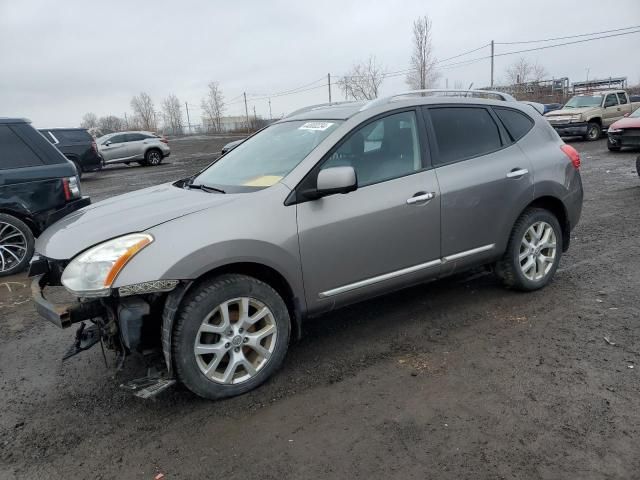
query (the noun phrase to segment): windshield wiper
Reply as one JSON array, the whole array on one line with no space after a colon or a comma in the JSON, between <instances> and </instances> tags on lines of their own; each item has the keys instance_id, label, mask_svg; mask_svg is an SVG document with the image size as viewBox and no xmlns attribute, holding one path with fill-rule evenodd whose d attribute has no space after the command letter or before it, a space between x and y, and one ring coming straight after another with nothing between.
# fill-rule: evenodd
<instances>
[{"instance_id":1,"label":"windshield wiper","mask_svg":"<svg viewBox=\"0 0 640 480\"><path fill-rule=\"evenodd\" d=\"M224 190L214 187L202 184L187 184L186 187L189 188L199 189L205 191L209 193L216 192L216 193L227 194Z\"/></svg>"}]
</instances>

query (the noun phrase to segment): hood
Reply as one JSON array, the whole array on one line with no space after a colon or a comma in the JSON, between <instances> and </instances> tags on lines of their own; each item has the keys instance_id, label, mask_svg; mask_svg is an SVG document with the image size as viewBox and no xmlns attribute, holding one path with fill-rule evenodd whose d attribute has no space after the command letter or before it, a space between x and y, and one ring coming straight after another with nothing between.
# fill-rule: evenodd
<instances>
[{"instance_id":1,"label":"hood","mask_svg":"<svg viewBox=\"0 0 640 480\"><path fill-rule=\"evenodd\" d=\"M157 225L192 213L227 203L238 195L209 193L194 189L190 190L176 187L169 183L136 191L111 198L83 208L67 216L46 229L36 241L36 251L51 259L69 259L89 247L102 242L125 234L144 231Z\"/></svg>"},{"instance_id":2,"label":"hood","mask_svg":"<svg viewBox=\"0 0 640 480\"><path fill-rule=\"evenodd\" d=\"M562 116L575 115L582 114L599 107L582 107L580 108L563 108L558 110L554 110L545 114L544 117L553 117Z\"/></svg>"},{"instance_id":3,"label":"hood","mask_svg":"<svg viewBox=\"0 0 640 480\"><path fill-rule=\"evenodd\" d=\"M640 117L627 117L619 120L613 123L609 128L612 129L639 128L640 128Z\"/></svg>"}]
</instances>

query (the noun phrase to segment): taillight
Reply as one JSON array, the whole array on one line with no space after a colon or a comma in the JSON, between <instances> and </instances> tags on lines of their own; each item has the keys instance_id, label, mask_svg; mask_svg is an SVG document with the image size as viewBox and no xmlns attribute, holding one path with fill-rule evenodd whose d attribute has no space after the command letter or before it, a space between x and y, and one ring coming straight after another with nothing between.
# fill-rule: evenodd
<instances>
[{"instance_id":1,"label":"taillight","mask_svg":"<svg viewBox=\"0 0 640 480\"><path fill-rule=\"evenodd\" d=\"M62 178L64 196L65 194L65 200L68 201L82 197L81 196L81 192L79 183L77 177Z\"/></svg>"},{"instance_id":2,"label":"taillight","mask_svg":"<svg viewBox=\"0 0 640 480\"><path fill-rule=\"evenodd\" d=\"M579 169L581 164L580 155L578 151L573 147L569 145L565 144L560 147L560 148L571 161L573 165L576 169Z\"/></svg>"},{"instance_id":3,"label":"taillight","mask_svg":"<svg viewBox=\"0 0 640 480\"><path fill-rule=\"evenodd\" d=\"M168 142L169 143L167 138L165 137L161 137L160 140L161 142L167 144L168 146Z\"/></svg>"}]
</instances>

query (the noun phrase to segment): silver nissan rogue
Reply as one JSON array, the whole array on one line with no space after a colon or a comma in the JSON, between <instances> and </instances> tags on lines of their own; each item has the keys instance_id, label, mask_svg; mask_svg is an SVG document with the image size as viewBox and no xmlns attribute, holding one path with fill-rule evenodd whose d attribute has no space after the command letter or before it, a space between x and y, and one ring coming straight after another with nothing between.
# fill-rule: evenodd
<instances>
[{"instance_id":1,"label":"silver nissan rogue","mask_svg":"<svg viewBox=\"0 0 640 480\"><path fill-rule=\"evenodd\" d=\"M81 209L47 229L36 242L37 257L32 261L33 295L39 314L62 328L81 322L68 357L102 341L123 359L131 353L157 351L167 370L132 385L145 397L178 380L201 397L214 399L241 394L261 384L282 365L291 339L300 336L302 320L367 298L483 265L489 266L508 288L531 292L550 283L581 214L583 195L577 151L563 142L537 109L498 92L417 91L371 101L315 106L297 111L257 133L195 175L185 179L115 197ZM58 306L47 300L47 287L63 285L78 301Z\"/></svg>"}]
</instances>

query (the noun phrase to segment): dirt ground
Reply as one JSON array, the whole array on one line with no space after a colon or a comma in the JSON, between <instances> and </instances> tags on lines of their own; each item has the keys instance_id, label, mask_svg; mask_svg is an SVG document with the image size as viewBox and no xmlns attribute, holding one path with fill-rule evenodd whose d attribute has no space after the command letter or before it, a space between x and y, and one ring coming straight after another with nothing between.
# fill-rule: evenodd
<instances>
[{"instance_id":1,"label":"dirt ground","mask_svg":"<svg viewBox=\"0 0 640 480\"><path fill-rule=\"evenodd\" d=\"M182 388L174 388L153 401L142 401L119 389L119 382L141 375L141 364L134 362L118 373L106 369L99 347L61 363L60 358L73 340L73 330L60 330L35 316L24 275L0 281L0 479L151 479L160 472L168 479L217 478L303 479L322 478L482 479L625 479L640 478L640 181L633 166L638 152L609 153L603 140L593 143L572 143L582 153L585 200L581 222L572 235L572 243L551 286L530 295L505 291L491 274L473 273L428 284L354 306L306 323L303 340L293 345L281 371L261 388L238 398L216 402L203 401ZM83 178L83 189L97 201L122 192L185 176L207 164L224 141L204 138L172 142L173 154L158 168L116 167Z\"/></svg>"}]
</instances>

